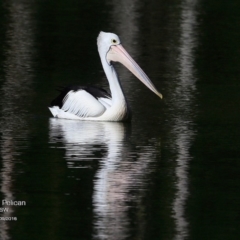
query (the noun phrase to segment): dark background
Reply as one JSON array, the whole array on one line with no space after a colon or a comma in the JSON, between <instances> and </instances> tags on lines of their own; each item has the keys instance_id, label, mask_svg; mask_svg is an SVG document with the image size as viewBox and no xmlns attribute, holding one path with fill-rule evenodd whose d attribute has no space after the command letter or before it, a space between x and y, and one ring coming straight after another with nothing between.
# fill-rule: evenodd
<instances>
[{"instance_id":1,"label":"dark background","mask_svg":"<svg viewBox=\"0 0 240 240\"><path fill-rule=\"evenodd\" d=\"M129 1L37 0L1 0L0 5L0 182L0 199L26 201L27 206L9 206L9 213L1 213L1 217L17 217L18 221L0 221L0 239L75 239L147 239L151 240L168 239L240 239L240 107L240 83L240 2L236 0L228 1L183 0L157 1L135 0ZM53 119L47 108L52 99L57 95L56 87L72 83L97 85L108 89L108 83L103 72L97 50L96 39L100 31L114 32L119 35L125 48L144 70L164 97L161 101L122 66L116 65L127 98L133 113L132 124L81 122Z\"/></svg>"}]
</instances>

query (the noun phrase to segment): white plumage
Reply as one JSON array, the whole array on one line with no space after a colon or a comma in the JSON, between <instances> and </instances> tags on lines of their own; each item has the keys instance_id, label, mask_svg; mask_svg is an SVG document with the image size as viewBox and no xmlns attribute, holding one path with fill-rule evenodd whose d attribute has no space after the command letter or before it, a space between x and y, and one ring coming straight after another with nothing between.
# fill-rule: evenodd
<instances>
[{"instance_id":1,"label":"white plumage","mask_svg":"<svg viewBox=\"0 0 240 240\"><path fill-rule=\"evenodd\" d=\"M80 90L75 92L70 90L63 100L63 103L62 110L71 113L80 117L85 117L83 118L90 117L97 117L103 114L106 110L106 109L103 104L102 104L98 101L90 94L84 90Z\"/></svg>"}]
</instances>

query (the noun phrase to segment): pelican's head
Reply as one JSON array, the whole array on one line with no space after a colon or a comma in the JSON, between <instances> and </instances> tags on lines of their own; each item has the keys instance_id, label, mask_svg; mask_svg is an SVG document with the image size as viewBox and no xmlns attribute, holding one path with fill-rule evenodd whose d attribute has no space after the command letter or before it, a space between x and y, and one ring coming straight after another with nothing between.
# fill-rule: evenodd
<instances>
[{"instance_id":1,"label":"pelican's head","mask_svg":"<svg viewBox=\"0 0 240 240\"><path fill-rule=\"evenodd\" d=\"M163 97L161 93L159 93L155 86L153 84L148 77L135 61L132 58L123 47L119 38L116 34L103 32L101 31L98 36L97 41L98 49L100 56L104 56L104 60L103 58L102 61L106 61L108 65L111 65L111 61L115 62L119 62L123 64L126 67L141 81L152 91L161 98Z\"/></svg>"},{"instance_id":2,"label":"pelican's head","mask_svg":"<svg viewBox=\"0 0 240 240\"><path fill-rule=\"evenodd\" d=\"M104 32L101 31L98 36L97 40L98 50L101 51L105 51L107 53L109 50L111 46L120 44L121 43L119 38L116 34L112 33L108 33Z\"/></svg>"}]
</instances>

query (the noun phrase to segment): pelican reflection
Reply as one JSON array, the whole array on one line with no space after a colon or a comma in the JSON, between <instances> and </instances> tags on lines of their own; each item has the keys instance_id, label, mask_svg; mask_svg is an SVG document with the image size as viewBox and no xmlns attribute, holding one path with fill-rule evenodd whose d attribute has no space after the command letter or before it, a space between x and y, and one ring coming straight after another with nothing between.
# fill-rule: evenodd
<instances>
[{"instance_id":1,"label":"pelican reflection","mask_svg":"<svg viewBox=\"0 0 240 240\"><path fill-rule=\"evenodd\" d=\"M68 163L68 167L75 168L88 167L87 163L98 160L99 166L93 180L94 189L93 194L94 230L94 234L93 238L100 239L116 239L116 235L118 240L125 239L129 236L130 224L130 211L141 211L141 214L136 214L136 221L140 221L143 227L145 222L144 215L145 205L141 202L146 192L148 180L147 176L153 172L155 168L156 158L156 149L159 148L158 143L155 139L151 139L145 144L135 147L131 146L128 136L130 132L127 125L122 123L104 122L69 121L62 119L50 119L50 142L56 144L62 142L61 147L65 148L65 156ZM137 234L142 237L144 228L141 228Z\"/></svg>"}]
</instances>

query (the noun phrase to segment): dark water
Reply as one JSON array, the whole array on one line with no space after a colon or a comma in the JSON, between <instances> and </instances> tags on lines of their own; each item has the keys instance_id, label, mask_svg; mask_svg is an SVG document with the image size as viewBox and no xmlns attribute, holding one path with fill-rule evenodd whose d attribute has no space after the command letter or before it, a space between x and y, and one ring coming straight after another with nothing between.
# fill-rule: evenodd
<instances>
[{"instance_id":1,"label":"dark water","mask_svg":"<svg viewBox=\"0 0 240 240\"><path fill-rule=\"evenodd\" d=\"M8 212L1 213L1 217L16 217L17 221L0 221L0 239L75 239L106 239L110 240L135 239L225 239L240 239L240 233L240 82L240 1L213 1L195 0L146 1L142 0L126 1L73 1L2 0L0 4L0 115L1 143L0 200L26 201L26 206L8 206ZM92 84L108 88L96 48L96 38L100 30L117 33L121 38L123 45L150 77L164 97L162 101L148 90L123 67L117 66L126 95L133 112L132 124L95 122L83 122L53 119L46 107L56 95L55 87L71 83Z\"/></svg>"}]
</instances>

